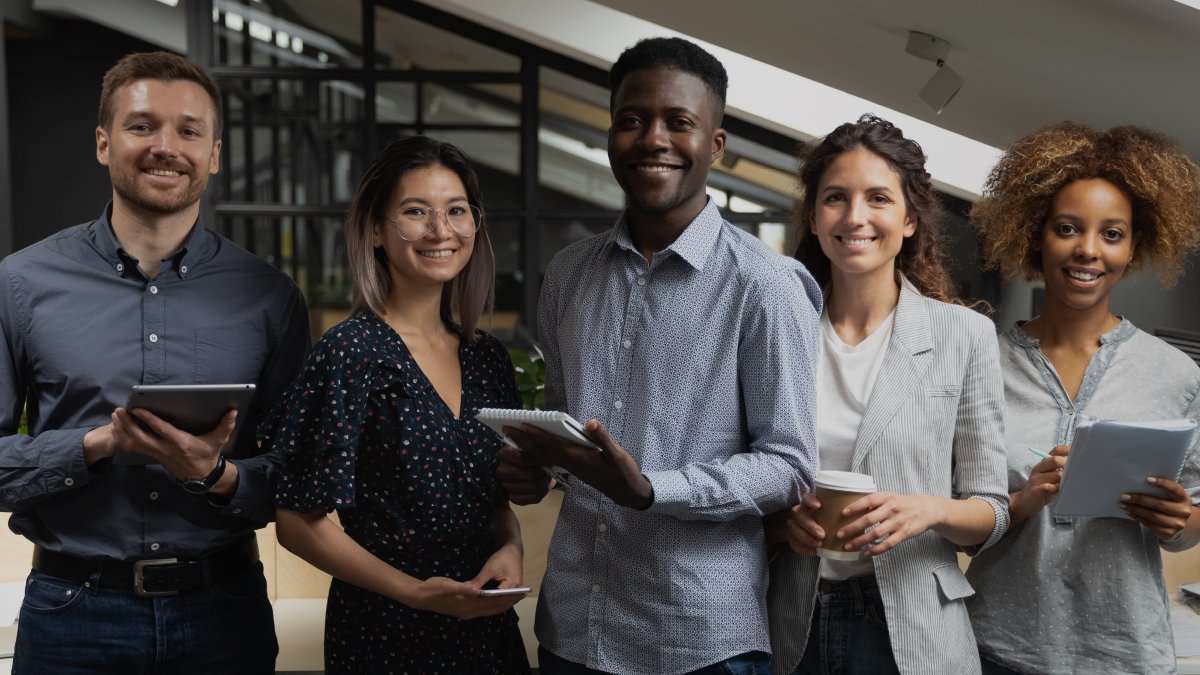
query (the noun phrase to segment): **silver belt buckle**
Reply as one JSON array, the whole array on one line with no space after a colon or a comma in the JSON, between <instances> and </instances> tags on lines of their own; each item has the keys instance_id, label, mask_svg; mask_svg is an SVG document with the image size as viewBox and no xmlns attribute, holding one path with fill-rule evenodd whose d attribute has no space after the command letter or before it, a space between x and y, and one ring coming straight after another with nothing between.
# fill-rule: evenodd
<instances>
[{"instance_id":1,"label":"silver belt buckle","mask_svg":"<svg viewBox=\"0 0 1200 675\"><path fill-rule=\"evenodd\" d=\"M145 591L143 584L143 575L145 567L152 567L176 564L180 561L176 558L162 559L149 559L136 561L133 566L134 578L134 590L135 596L144 598L161 597L166 597L178 595L178 590L154 591Z\"/></svg>"}]
</instances>

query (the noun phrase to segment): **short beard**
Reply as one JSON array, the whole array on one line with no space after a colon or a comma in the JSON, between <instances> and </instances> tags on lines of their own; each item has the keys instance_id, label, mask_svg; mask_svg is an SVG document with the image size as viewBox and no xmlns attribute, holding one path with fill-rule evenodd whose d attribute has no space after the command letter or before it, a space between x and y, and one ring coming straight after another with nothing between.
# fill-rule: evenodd
<instances>
[{"instance_id":1,"label":"short beard","mask_svg":"<svg viewBox=\"0 0 1200 675\"><path fill-rule=\"evenodd\" d=\"M204 191L207 183L206 179L191 182L188 187L177 199L159 198L152 194L146 196L139 191L136 184L136 174L133 180L128 180L125 174L110 171L110 177L115 192L128 204L144 211L161 215L171 215L186 210L198 202Z\"/></svg>"}]
</instances>

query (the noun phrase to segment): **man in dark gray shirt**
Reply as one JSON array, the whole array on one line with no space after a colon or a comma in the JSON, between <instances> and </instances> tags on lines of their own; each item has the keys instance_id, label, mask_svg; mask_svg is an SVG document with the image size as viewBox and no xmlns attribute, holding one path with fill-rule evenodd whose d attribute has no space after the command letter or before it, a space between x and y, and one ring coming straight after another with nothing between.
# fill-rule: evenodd
<instances>
[{"instance_id":1,"label":"man in dark gray shirt","mask_svg":"<svg viewBox=\"0 0 1200 675\"><path fill-rule=\"evenodd\" d=\"M122 672L272 673L278 645L253 531L273 518L272 496L277 457L260 454L254 436L257 418L277 400L300 367L310 344L307 309L299 290L284 274L199 223L199 199L219 162L222 108L216 82L199 66L171 53L127 55L104 76L97 133L97 160L109 168L113 197L98 219L66 230L0 261L0 508L12 512L9 526L37 546L18 628L14 673ZM249 409L228 413L216 428L199 436L180 431L145 410L123 409L133 384L258 384L256 399ZM221 452L240 414L244 418L227 462ZM117 452L151 461L141 466L112 461ZM30 436L16 434L22 407L27 408Z\"/></svg>"}]
</instances>

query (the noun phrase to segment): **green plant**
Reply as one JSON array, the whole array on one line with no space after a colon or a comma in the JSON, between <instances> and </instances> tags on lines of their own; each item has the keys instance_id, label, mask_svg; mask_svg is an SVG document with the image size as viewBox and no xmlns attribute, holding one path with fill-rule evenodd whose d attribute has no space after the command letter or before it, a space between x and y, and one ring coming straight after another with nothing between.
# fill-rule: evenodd
<instances>
[{"instance_id":1,"label":"green plant","mask_svg":"<svg viewBox=\"0 0 1200 675\"><path fill-rule=\"evenodd\" d=\"M19 434L28 435L28 427L26 413L24 407L21 414L19 425L17 432Z\"/></svg>"},{"instance_id":2,"label":"green plant","mask_svg":"<svg viewBox=\"0 0 1200 675\"><path fill-rule=\"evenodd\" d=\"M540 349L535 343L530 351L514 348L508 350L514 367L517 386L525 409L539 410L545 407L545 363Z\"/></svg>"}]
</instances>

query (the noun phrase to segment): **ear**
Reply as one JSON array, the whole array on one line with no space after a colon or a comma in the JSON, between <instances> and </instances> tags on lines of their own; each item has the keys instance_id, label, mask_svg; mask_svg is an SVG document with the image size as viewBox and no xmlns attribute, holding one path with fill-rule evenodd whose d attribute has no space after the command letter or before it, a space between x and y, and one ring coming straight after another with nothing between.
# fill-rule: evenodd
<instances>
[{"instance_id":1,"label":"ear","mask_svg":"<svg viewBox=\"0 0 1200 675\"><path fill-rule=\"evenodd\" d=\"M726 142L726 132L722 127L715 130L712 140L712 156L710 161L715 161L723 156Z\"/></svg>"},{"instance_id":2,"label":"ear","mask_svg":"<svg viewBox=\"0 0 1200 675\"><path fill-rule=\"evenodd\" d=\"M219 163L220 153L222 146L222 141L219 139L215 141L210 159L209 174L214 175L218 173L219 169Z\"/></svg>"},{"instance_id":3,"label":"ear","mask_svg":"<svg viewBox=\"0 0 1200 675\"><path fill-rule=\"evenodd\" d=\"M911 215L906 215L903 232L903 237L908 238L914 235L916 230L917 224L916 219Z\"/></svg>"},{"instance_id":4,"label":"ear","mask_svg":"<svg viewBox=\"0 0 1200 675\"><path fill-rule=\"evenodd\" d=\"M96 139L96 154L98 162L104 166L108 166L108 160L109 142L108 135L102 127L98 126L95 131Z\"/></svg>"},{"instance_id":5,"label":"ear","mask_svg":"<svg viewBox=\"0 0 1200 675\"><path fill-rule=\"evenodd\" d=\"M373 248L383 248L385 236L381 231L381 225L377 220L372 227L372 233L371 240Z\"/></svg>"}]
</instances>

